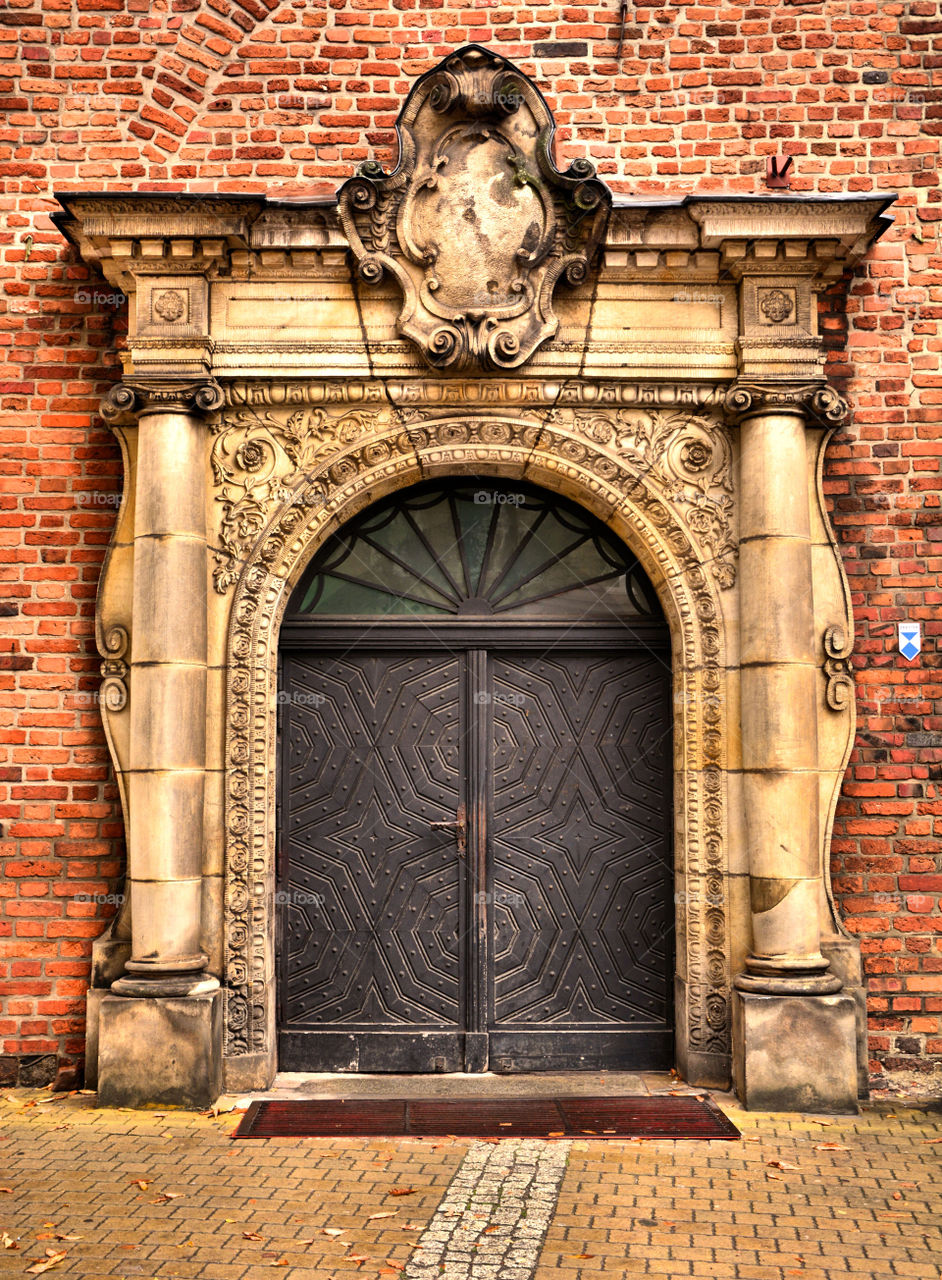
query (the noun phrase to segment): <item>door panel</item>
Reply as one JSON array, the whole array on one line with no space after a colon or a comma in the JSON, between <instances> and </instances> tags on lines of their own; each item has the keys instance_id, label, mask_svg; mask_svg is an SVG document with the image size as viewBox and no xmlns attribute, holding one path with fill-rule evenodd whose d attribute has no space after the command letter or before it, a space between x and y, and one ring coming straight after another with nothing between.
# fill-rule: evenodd
<instances>
[{"instance_id":1,"label":"door panel","mask_svg":"<svg viewBox=\"0 0 942 1280\"><path fill-rule=\"evenodd\" d=\"M671 900L670 884L671 767L668 662L653 650L592 648L574 633L564 647L502 649L492 634L453 645L423 629L405 649L286 652L283 659L281 935L279 949L280 1066L284 1070L436 1071L660 1067L670 1062ZM466 817L460 842L453 826L458 814Z\"/></svg>"},{"instance_id":2,"label":"door panel","mask_svg":"<svg viewBox=\"0 0 942 1280\"><path fill-rule=\"evenodd\" d=\"M658 656L554 651L551 655L493 654L490 662L493 752L490 836L493 930L492 1069L503 1070L588 1066L659 1066L669 1061L672 907L670 890L671 750L667 704L669 673Z\"/></svg>"},{"instance_id":3,"label":"door panel","mask_svg":"<svg viewBox=\"0 0 942 1280\"><path fill-rule=\"evenodd\" d=\"M280 1064L282 1069L461 1070L465 996L463 969L465 886L454 832L429 823L453 820L464 799L460 732L461 674L459 658L439 652L407 655L395 653L339 658L313 653L285 657L282 685L283 806L280 974Z\"/></svg>"}]
</instances>

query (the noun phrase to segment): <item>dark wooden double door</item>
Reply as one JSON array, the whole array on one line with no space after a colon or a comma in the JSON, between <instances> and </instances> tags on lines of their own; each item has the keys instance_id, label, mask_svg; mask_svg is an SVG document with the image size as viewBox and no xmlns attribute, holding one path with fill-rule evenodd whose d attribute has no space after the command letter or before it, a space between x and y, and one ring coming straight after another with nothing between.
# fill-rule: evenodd
<instances>
[{"instance_id":1,"label":"dark wooden double door","mask_svg":"<svg viewBox=\"0 0 942 1280\"><path fill-rule=\"evenodd\" d=\"M419 629L387 634L370 650L368 637L318 650L300 638L282 652L279 904L279 1065L282 1070L386 1072L499 1071L664 1067L672 1058L671 760L668 657L662 641L570 632L517 637L511 648L487 631L437 639Z\"/></svg>"}]
</instances>

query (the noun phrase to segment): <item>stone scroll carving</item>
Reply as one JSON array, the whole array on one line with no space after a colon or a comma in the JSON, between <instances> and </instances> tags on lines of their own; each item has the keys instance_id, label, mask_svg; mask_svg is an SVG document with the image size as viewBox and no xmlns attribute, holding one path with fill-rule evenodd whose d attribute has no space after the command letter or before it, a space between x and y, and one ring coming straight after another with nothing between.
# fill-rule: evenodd
<instances>
[{"instance_id":1,"label":"stone scroll carving","mask_svg":"<svg viewBox=\"0 0 942 1280\"><path fill-rule=\"evenodd\" d=\"M100 693L102 704L108 711L118 713L128 705L128 679L129 669L127 658L129 643L129 635L127 630L118 624L108 629L104 636L104 647L106 655L100 665L100 671L103 678Z\"/></svg>"},{"instance_id":2,"label":"stone scroll carving","mask_svg":"<svg viewBox=\"0 0 942 1280\"><path fill-rule=\"evenodd\" d=\"M823 640L825 655L824 669L826 678L826 701L829 708L834 711L846 711L853 703L855 686L851 659L852 649L852 640L848 638L845 628L840 625L832 625L825 630Z\"/></svg>"},{"instance_id":3,"label":"stone scroll carving","mask_svg":"<svg viewBox=\"0 0 942 1280\"><path fill-rule=\"evenodd\" d=\"M398 168L388 176L376 161L365 162L339 192L339 212L363 282L376 285L387 272L401 286L403 301L397 325L400 334L411 339L434 367L452 370L507 370L523 364L558 328L552 299L557 283L582 284L605 229L611 197L589 160L575 160L564 173L557 170L550 155L554 121L538 90L506 60L482 48L469 45L418 82L406 102L398 123L401 152Z\"/></svg>"}]
</instances>

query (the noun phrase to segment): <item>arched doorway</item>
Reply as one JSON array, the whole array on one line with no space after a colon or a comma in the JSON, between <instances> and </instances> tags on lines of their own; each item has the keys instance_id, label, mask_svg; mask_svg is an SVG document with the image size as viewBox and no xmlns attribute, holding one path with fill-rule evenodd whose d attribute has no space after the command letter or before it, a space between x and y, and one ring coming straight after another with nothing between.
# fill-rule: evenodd
<instances>
[{"instance_id":1,"label":"arched doorway","mask_svg":"<svg viewBox=\"0 0 942 1280\"><path fill-rule=\"evenodd\" d=\"M673 1060L670 641L653 589L633 555L605 526L576 505L534 486L465 478L405 489L368 508L323 544L293 591L280 641L277 938L279 1064L282 1070L497 1071L666 1066Z\"/></svg>"}]
</instances>

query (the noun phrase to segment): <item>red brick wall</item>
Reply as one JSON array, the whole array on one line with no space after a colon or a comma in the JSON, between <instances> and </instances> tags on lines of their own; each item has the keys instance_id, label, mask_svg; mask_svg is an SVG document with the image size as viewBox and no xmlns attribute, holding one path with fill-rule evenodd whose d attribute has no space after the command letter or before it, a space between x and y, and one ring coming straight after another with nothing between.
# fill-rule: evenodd
<instances>
[{"instance_id":1,"label":"red brick wall","mask_svg":"<svg viewBox=\"0 0 942 1280\"><path fill-rule=\"evenodd\" d=\"M90 944L114 908L74 898L118 889L122 856L120 817L93 695L98 683L93 621L95 587L121 481L118 454L95 410L115 376L123 317L104 282L90 280L49 222L52 188L331 191L367 156L395 159L394 117L413 80L456 45L478 40L511 57L541 85L558 119L560 159L589 153L618 192L762 191L766 156L781 151L794 157L794 191L898 190L897 220L843 300L838 289L824 303L835 376L855 401L855 422L830 448L827 485L853 589L858 629L859 733L832 844L836 888L848 926L862 938L870 975L874 1069L931 1071L942 1063L942 869L939 865L940 761L939 594L940 337L939 154L942 108L942 10L936 0L764 0L750 5L628 2L621 60L614 62L618 0L577 7L418 0L9 0L0 14L0 164L8 212L0 238L0 463L5 564L0 842L0 1055L81 1054ZM902 616L924 620L924 656L910 665L895 652L895 624Z\"/></svg>"}]
</instances>

